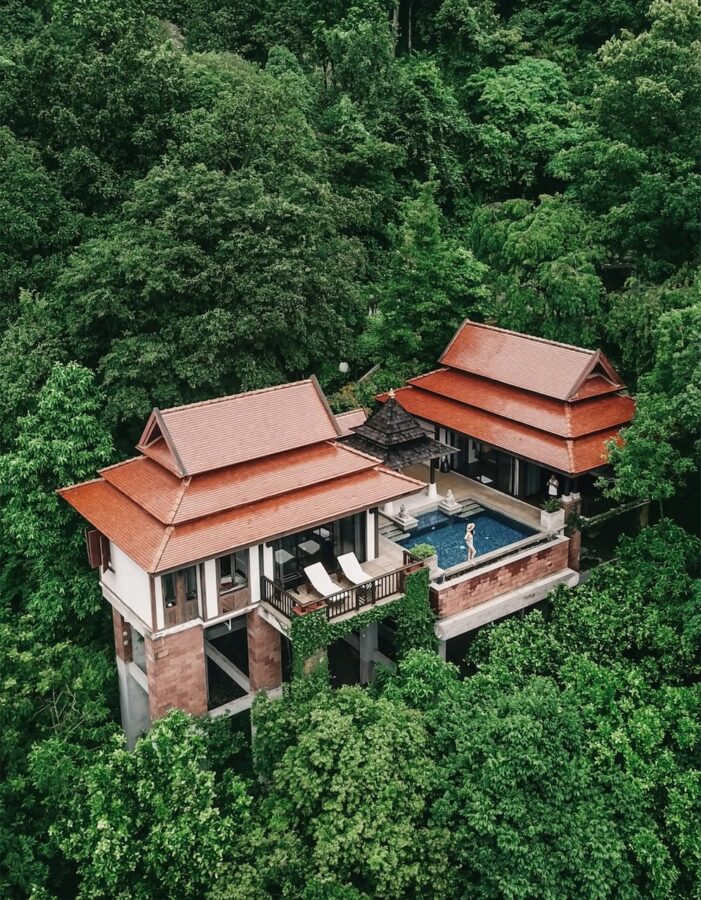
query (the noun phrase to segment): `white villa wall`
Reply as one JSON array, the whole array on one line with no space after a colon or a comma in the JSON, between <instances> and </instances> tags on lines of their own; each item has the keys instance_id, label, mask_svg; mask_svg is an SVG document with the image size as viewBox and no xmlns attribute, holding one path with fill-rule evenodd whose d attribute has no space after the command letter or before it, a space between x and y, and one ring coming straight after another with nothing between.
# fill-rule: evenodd
<instances>
[{"instance_id":1,"label":"white villa wall","mask_svg":"<svg viewBox=\"0 0 701 900\"><path fill-rule=\"evenodd\" d=\"M109 569L101 573L101 582L119 598L123 604L135 613L143 622L152 628L150 581L148 573L142 569L128 556L119 549L114 543L110 541L110 558L113 571Z\"/></svg>"}]
</instances>

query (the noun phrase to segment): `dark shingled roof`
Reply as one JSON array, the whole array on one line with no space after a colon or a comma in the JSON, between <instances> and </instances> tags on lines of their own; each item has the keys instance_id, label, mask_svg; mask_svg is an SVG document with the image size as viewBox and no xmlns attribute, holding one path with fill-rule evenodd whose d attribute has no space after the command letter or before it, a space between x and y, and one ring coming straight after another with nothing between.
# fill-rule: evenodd
<instances>
[{"instance_id":1,"label":"dark shingled roof","mask_svg":"<svg viewBox=\"0 0 701 900\"><path fill-rule=\"evenodd\" d=\"M391 396L362 424L351 429L353 433L340 440L355 449L381 459L387 467L396 470L416 463L439 458L455 451L455 449L430 437L415 418L410 414Z\"/></svg>"}]
</instances>

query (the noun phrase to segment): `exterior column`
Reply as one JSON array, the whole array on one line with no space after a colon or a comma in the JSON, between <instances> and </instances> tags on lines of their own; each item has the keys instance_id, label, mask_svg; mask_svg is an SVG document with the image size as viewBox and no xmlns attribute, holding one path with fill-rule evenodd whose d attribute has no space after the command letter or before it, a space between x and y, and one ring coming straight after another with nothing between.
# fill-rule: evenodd
<instances>
[{"instance_id":1,"label":"exterior column","mask_svg":"<svg viewBox=\"0 0 701 900\"><path fill-rule=\"evenodd\" d=\"M128 747L132 750L137 739L148 730L150 723L148 704L148 695L136 681L130 670L133 660L131 627L116 609L112 608L114 637L120 701L120 716Z\"/></svg>"},{"instance_id":2,"label":"exterior column","mask_svg":"<svg viewBox=\"0 0 701 900\"><path fill-rule=\"evenodd\" d=\"M250 690L254 693L260 690L278 688L282 683L282 662L281 639L280 633L260 616L257 609L247 613L247 634Z\"/></svg>"},{"instance_id":3,"label":"exterior column","mask_svg":"<svg viewBox=\"0 0 701 900\"><path fill-rule=\"evenodd\" d=\"M207 710L207 682L203 626L194 626L181 631L151 639L145 638L150 717L152 721L163 716L173 707L195 715L204 715Z\"/></svg>"},{"instance_id":4,"label":"exterior column","mask_svg":"<svg viewBox=\"0 0 701 900\"><path fill-rule=\"evenodd\" d=\"M439 639L438 653L439 657L445 662L447 658L447 639Z\"/></svg>"},{"instance_id":5,"label":"exterior column","mask_svg":"<svg viewBox=\"0 0 701 900\"><path fill-rule=\"evenodd\" d=\"M579 572L580 568L581 542L582 537L581 532L578 528L569 528L569 535L568 558L568 567L573 570ZM579 515L581 511L581 495L577 492L560 497L560 501L561 505L565 511L565 521L566 523L571 513L573 512Z\"/></svg>"},{"instance_id":6,"label":"exterior column","mask_svg":"<svg viewBox=\"0 0 701 900\"><path fill-rule=\"evenodd\" d=\"M359 679L361 684L368 684L373 682L375 678L375 673L374 654L378 649L378 623L373 623L367 627L359 630Z\"/></svg>"},{"instance_id":7,"label":"exterior column","mask_svg":"<svg viewBox=\"0 0 701 900\"><path fill-rule=\"evenodd\" d=\"M427 497L431 499L437 498L436 471L436 460L431 459L429 463L429 483L427 489Z\"/></svg>"}]
</instances>

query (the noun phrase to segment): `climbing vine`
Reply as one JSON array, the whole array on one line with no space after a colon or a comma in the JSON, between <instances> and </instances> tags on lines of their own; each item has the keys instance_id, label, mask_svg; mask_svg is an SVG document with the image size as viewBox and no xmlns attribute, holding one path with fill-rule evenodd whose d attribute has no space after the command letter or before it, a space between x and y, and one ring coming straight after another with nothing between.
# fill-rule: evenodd
<instances>
[{"instance_id":1,"label":"climbing vine","mask_svg":"<svg viewBox=\"0 0 701 900\"><path fill-rule=\"evenodd\" d=\"M289 635L293 650L293 669L296 676L302 674L304 661L350 633L391 617L397 620L397 655L401 658L411 649L436 650L437 644L434 629L435 615L430 606L428 596L429 570L424 568L407 577L405 595L394 601L365 611L349 619L334 623L328 621L325 610L321 610L293 617Z\"/></svg>"}]
</instances>

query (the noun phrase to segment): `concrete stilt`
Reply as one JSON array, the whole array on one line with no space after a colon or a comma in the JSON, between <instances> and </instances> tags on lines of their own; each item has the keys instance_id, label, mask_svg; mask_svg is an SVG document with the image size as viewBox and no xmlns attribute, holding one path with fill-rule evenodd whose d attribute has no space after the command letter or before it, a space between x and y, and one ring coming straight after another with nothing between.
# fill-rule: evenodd
<instances>
[{"instance_id":1,"label":"concrete stilt","mask_svg":"<svg viewBox=\"0 0 701 900\"><path fill-rule=\"evenodd\" d=\"M378 649L378 624L375 623L365 628L361 629L359 633L359 655L360 659L359 672L360 683L363 684L373 683L375 675L375 666L373 656Z\"/></svg>"},{"instance_id":2,"label":"concrete stilt","mask_svg":"<svg viewBox=\"0 0 701 900\"><path fill-rule=\"evenodd\" d=\"M119 683L121 721L129 749L133 749L138 738L150 729L149 702L148 694L136 680L130 670L130 664L118 657L116 659Z\"/></svg>"}]
</instances>

